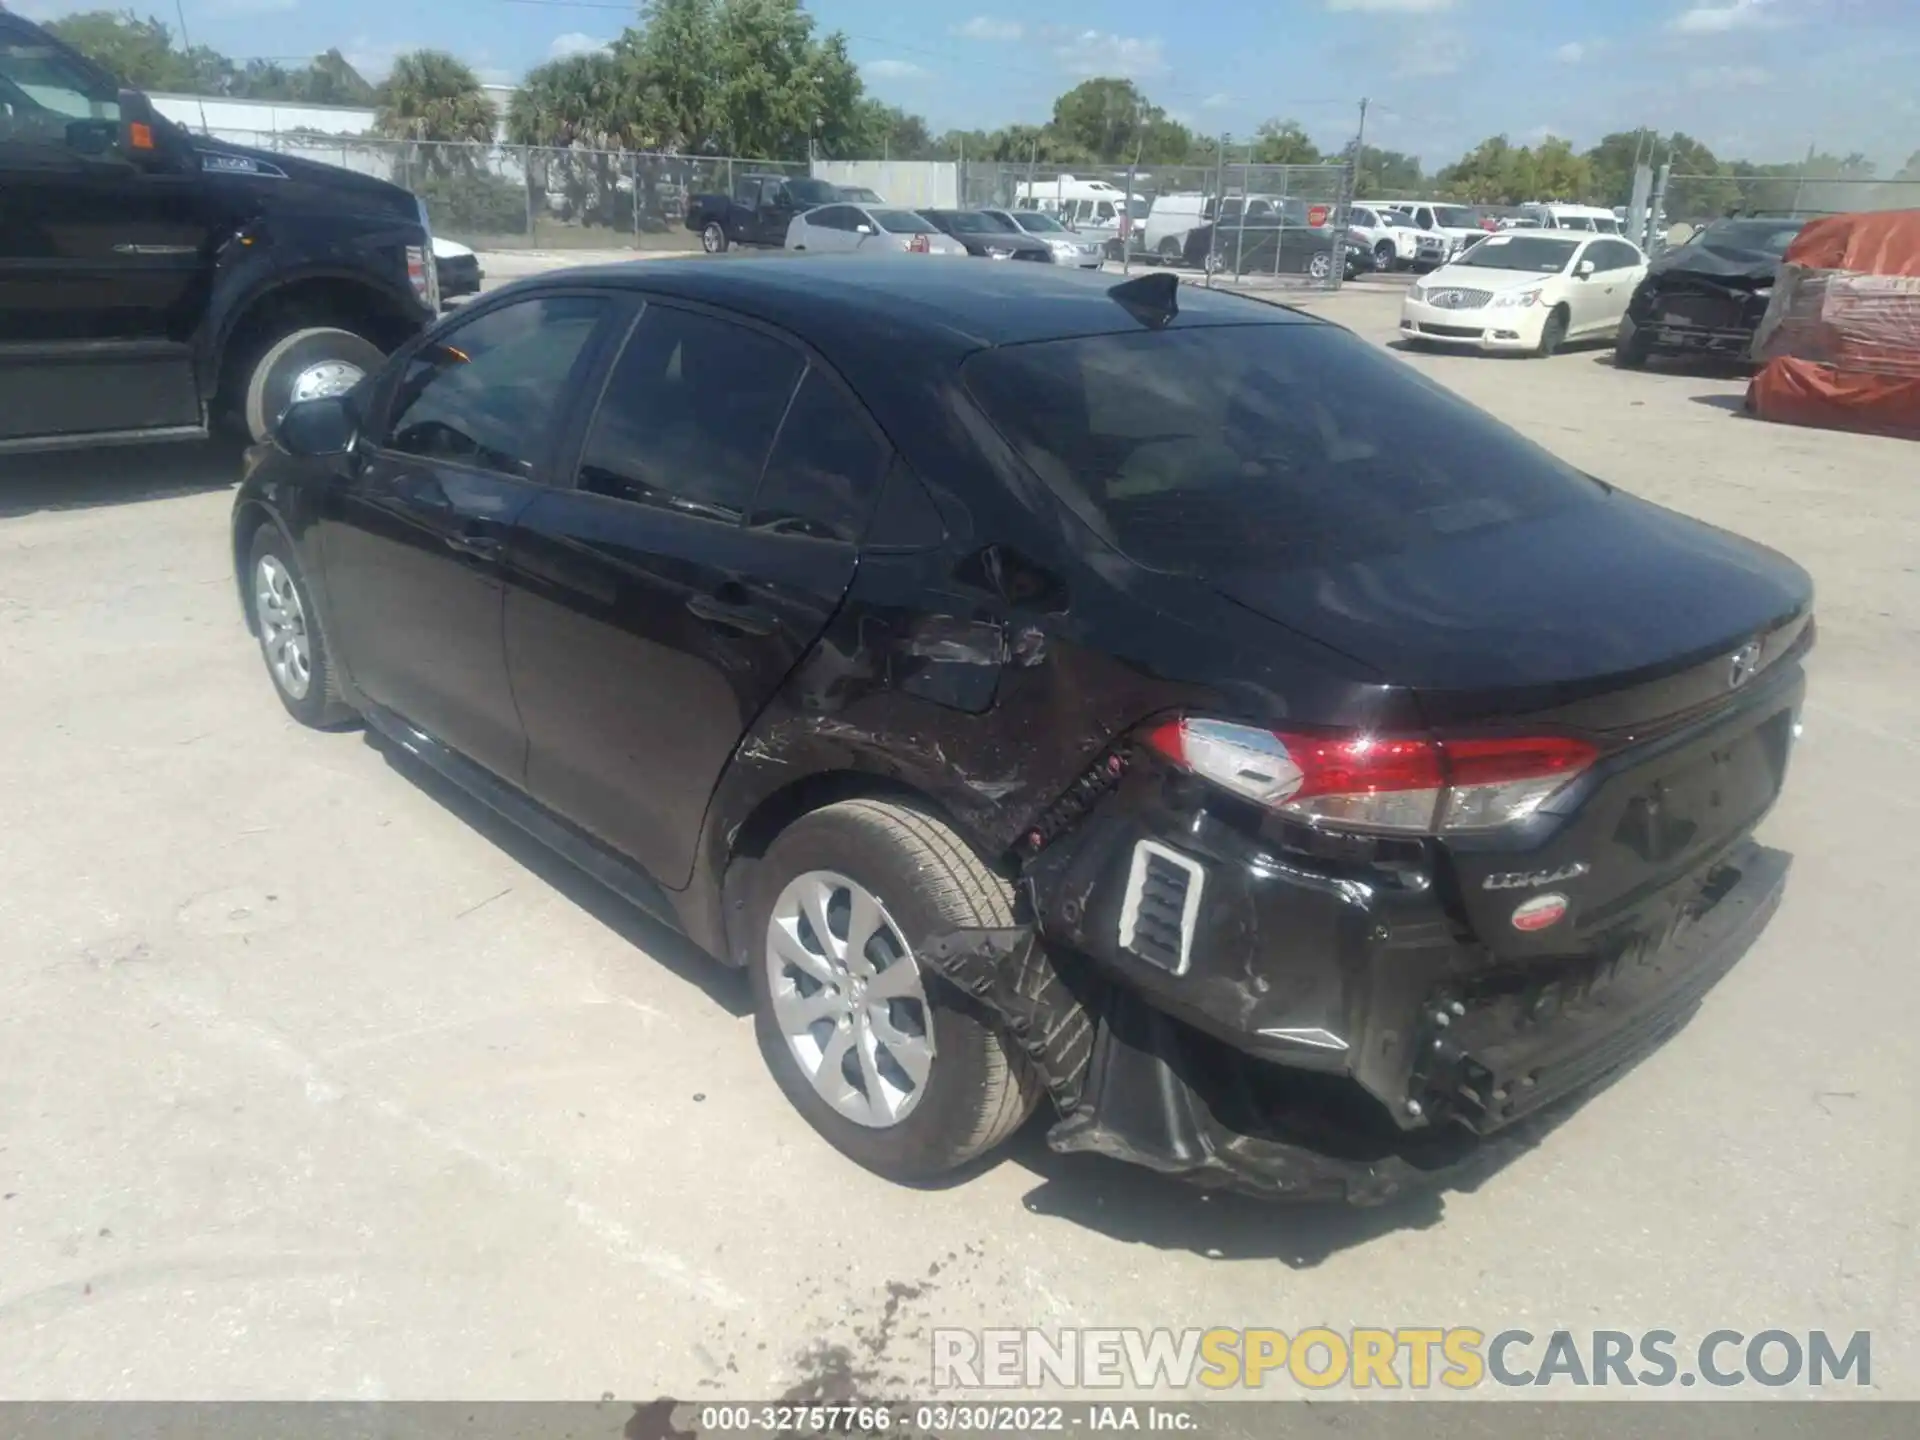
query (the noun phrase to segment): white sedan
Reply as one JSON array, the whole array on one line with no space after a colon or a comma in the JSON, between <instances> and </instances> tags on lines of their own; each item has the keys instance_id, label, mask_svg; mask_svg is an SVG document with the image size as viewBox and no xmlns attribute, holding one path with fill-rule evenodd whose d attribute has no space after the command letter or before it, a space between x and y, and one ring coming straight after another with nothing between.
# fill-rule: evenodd
<instances>
[{"instance_id":1,"label":"white sedan","mask_svg":"<svg viewBox=\"0 0 1920 1440\"><path fill-rule=\"evenodd\" d=\"M1510 231L1490 234L1459 257L1410 287L1402 304L1401 335L1410 342L1492 351L1515 351L1550 357L1566 341L1615 334L1632 294L1647 270L1647 256L1630 242L1617 237L1560 236L1549 232Z\"/></svg>"},{"instance_id":2,"label":"white sedan","mask_svg":"<svg viewBox=\"0 0 1920 1440\"><path fill-rule=\"evenodd\" d=\"M913 211L886 207L844 203L823 205L796 215L789 225L784 248L813 253L876 253L899 252L967 256L966 248Z\"/></svg>"}]
</instances>

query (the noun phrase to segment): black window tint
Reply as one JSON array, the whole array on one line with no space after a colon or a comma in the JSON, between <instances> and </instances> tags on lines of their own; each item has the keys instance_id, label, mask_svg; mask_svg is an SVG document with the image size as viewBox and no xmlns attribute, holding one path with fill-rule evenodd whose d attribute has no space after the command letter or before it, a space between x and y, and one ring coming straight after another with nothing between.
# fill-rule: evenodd
<instances>
[{"instance_id":1,"label":"black window tint","mask_svg":"<svg viewBox=\"0 0 1920 1440\"><path fill-rule=\"evenodd\" d=\"M391 404L387 448L430 459L454 462L530 479L568 389L570 379L608 302L594 296L562 295L523 300L492 311L426 345L411 359Z\"/></svg>"},{"instance_id":2,"label":"black window tint","mask_svg":"<svg viewBox=\"0 0 1920 1440\"><path fill-rule=\"evenodd\" d=\"M829 206L811 212L806 216L808 225L840 231L852 231L856 223L856 212L845 206Z\"/></svg>"},{"instance_id":3,"label":"black window tint","mask_svg":"<svg viewBox=\"0 0 1920 1440\"><path fill-rule=\"evenodd\" d=\"M885 451L879 440L852 402L817 370L807 372L774 446L754 506L752 524L786 533L851 542L856 540L873 497Z\"/></svg>"},{"instance_id":4,"label":"black window tint","mask_svg":"<svg viewBox=\"0 0 1920 1440\"><path fill-rule=\"evenodd\" d=\"M1602 488L1534 444L1367 343L1330 326L1274 323L1121 334L1000 347L979 352L962 367L967 386L993 422L1061 501L1120 552L1151 568L1196 575L1222 574L1249 567L1334 564L1521 522L1601 500Z\"/></svg>"},{"instance_id":5,"label":"black window tint","mask_svg":"<svg viewBox=\"0 0 1920 1440\"><path fill-rule=\"evenodd\" d=\"M76 147L93 154L109 151L118 136L118 95L100 75L93 73L30 28L7 25L0 29L0 141L32 146Z\"/></svg>"},{"instance_id":6,"label":"black window tint","mask_svg":"<svg viewBox=\"0 0 1920 1440\"><path fill-rule=\"evenodd\" d=\"M805 363L791 348L755 330L701 314L650 304L636 325L610 375L582 455L577 484L584 491L738 523L751 502L769 451Z\"/></svg>"}]
</instances>

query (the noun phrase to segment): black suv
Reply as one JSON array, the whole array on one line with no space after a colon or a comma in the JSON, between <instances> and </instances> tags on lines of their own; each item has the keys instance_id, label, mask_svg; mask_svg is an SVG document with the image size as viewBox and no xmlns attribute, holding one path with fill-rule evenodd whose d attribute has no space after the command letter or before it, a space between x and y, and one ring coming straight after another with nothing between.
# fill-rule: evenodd
<instances>
[{"instance_id":1,"label":"black suv","mask_svg":"<svg viewBox=\"0 0 1920 1440\"><path fill-rule=\"evenodd\" d=\"M426 214L405 189L351 171L196 137L156 114L150 102L32 24L0 11L0 453L205 435L211 423L229 419L261 440L290 403L347 389L438 314L439 300Z\"/></svg>"},{"instance_id":2,"label":"black suv","mask_svg":"<svg viewBox=\"0 0 1920 1440\"><path fill-rule=\"evenodd\" d=\"M347 397L295 405L237 493L231 538L241 601L286 709L316 727L359 718L751 976L760 1046L785 1095L832 1144L886 1175L922 1180L979 1155L1050 1099L1054 1143L1270 1193L1378 1199L1471 1155L1480 1137L1615 1070L1666 1035L1763 924L1781 890L1785 859L1749 839L1783 784L1813 631L1809 577L1785 557L1590 479L1335 324L1156 273L1117 284L1054 267L803 256L777 265L649 264L555 273L484 296Z\"/></svg>"}]
</instances>

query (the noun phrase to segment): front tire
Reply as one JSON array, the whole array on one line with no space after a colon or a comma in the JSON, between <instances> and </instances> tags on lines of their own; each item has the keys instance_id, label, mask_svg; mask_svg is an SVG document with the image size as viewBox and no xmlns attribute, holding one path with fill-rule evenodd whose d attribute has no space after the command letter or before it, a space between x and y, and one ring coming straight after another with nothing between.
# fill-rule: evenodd
<instances>
[{"instance_id":1,"label":"front tire","mask_svg":"<svg viewBox=\"0 0 1920 1440\"><path fill-rule=\"evenodd\" d=\"M278 526L270 522L260 525L249 548L247 598L254 629L275 692L290 715L301 724L316 729L335 729L354 720L356 714L345 701L317 611L291 544Z\"/></svg>"},{"instance_id":2,"label":"front tire","mask_svg":"<svg viewBox=\"0 0 1920 1440\"><path fill-rule=\"evenodd\" d=\"M1650 355L1651 345L1644 333L1628 318L1623 316L1616 337L1614 353L1614 365L1619 368L1635 370L1644 368Z\"/></svg>"},{"instance_id":3,"label":"front tire","mask_svg":"<svg viewBox=\"0 0 1920 1440\"><path fill-rule=\"evenodd\" d=\"M318 327L294 331L267 348L253 365L244 393L243 416L250 437L257 443L268 441L287 408L299 401L344 393L385 362L385 355L374 343L352 332L332 327Z\"/></svg>"},{"instance_id":4,"label":"front tire","mask_svg":"<svg viewBox=\"0 0 1920 1440\"><path fill-rule=\"evenodd\" d=\"M1566 341L1570 320L1569 312L1562 306L1556 306L1544 322L1540 340L1534 352L1536 358L1545 359L1551 358Z\"/></svg>"},{"instance_id":5,"label":"front tire","mask_svg":"<svg viewBox=\"0 0 1920 1440\"><path fill-rule=\"evenodd\" d=\"M724 254L729 246L729 240L723 227L717 221L710 221L702 228L701 239L703 250L708 254Z\"/></svg>"},{"instance_id":6,"label":"front tire","mask_svg":"<svg viewBox=\"0 0 1920 1440\"><path fill-rule=\"evenodd\" d=\"M1381 273L1389 273L1396 268L1398 261L1397 251L1391 241L1383 240L1374 247L1375 269Z\"/></svg>"},{"instance_id":7,"label":"front tire","mask_svg":"<svg viewBox=\"0 0 1920 1440\"><path fill-rule=\"evenodd\" d=\"M1030 1115L1043 1090L1031 1066L973 1002L914 959L915 950L945 932L1012 925L1012 889L988 870L949 828L922 810L894 802L853 799L810 813L777 837L756 869L749 908L756 1037L774 1079L796 1110L834 1147L869 1170L901 1183L923 1183L947 1174L998 1145Z\"/></svg>"}]
</instances>

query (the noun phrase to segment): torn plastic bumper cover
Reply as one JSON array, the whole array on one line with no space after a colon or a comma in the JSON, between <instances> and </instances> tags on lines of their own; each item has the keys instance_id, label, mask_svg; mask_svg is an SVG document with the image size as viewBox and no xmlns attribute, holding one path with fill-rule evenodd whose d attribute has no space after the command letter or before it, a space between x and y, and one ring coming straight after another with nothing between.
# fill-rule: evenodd
<instances>
[{"instance_id":1,"label":"torn plastic bumper cover","mask_svg":"<svg viewBox=\"0 0 1920 1440\"><path fill-rule=\"evenodd\" d=\"M1042 1078L1061 1117L1047 1136L1053 1150L1102 1154L1209 1185L1267 1196L1371 1204L1442 1183L1487 1150L1466 1133L1400 1139L1406 1154L1342 1155L1334 1128L1325 1133L1326 1149L1270 1133L1271 1096L1265 1093L1280 1068L1248 1057L1157 1012L1131 991L1091 974L1091 967L1066 956L1057 962L1040 947L1033 926L961 930L935 939L916 953L922 961L999 1017ZM1319 1077L1292 1077L1308 1085Z\"/></svg>"},{"instance_id":2,"label":"torn plastic bumper cover","mask_svg":"<svg viewBox=\"0 0 1920 1440\"><path fill-rule=\"evenodd\" d=\"M1375 1099L1342 1075L1307 1071L1261 1059L1179 1022L1081 956L1043 948L1033 926L950 932L920 950L923 961L999 1017L1043 1079L1062 1118L1048 1132L1051 1149L1103 1154L1197 1182L1269 1197L1373 1204L1466 1179L1532 1143L1538 1129L1513 1123L1557 1101L1586 1094L1668 1038L1755 939L1781 899L1789 857L1749 842L1735 848L1676 934L1538 988L1468 997L1450 1031L1422 1037L1435 1067L1414 1077L1430 1124L1413 1132L1394 1126Z\"/></svg>"}]
</instances>

